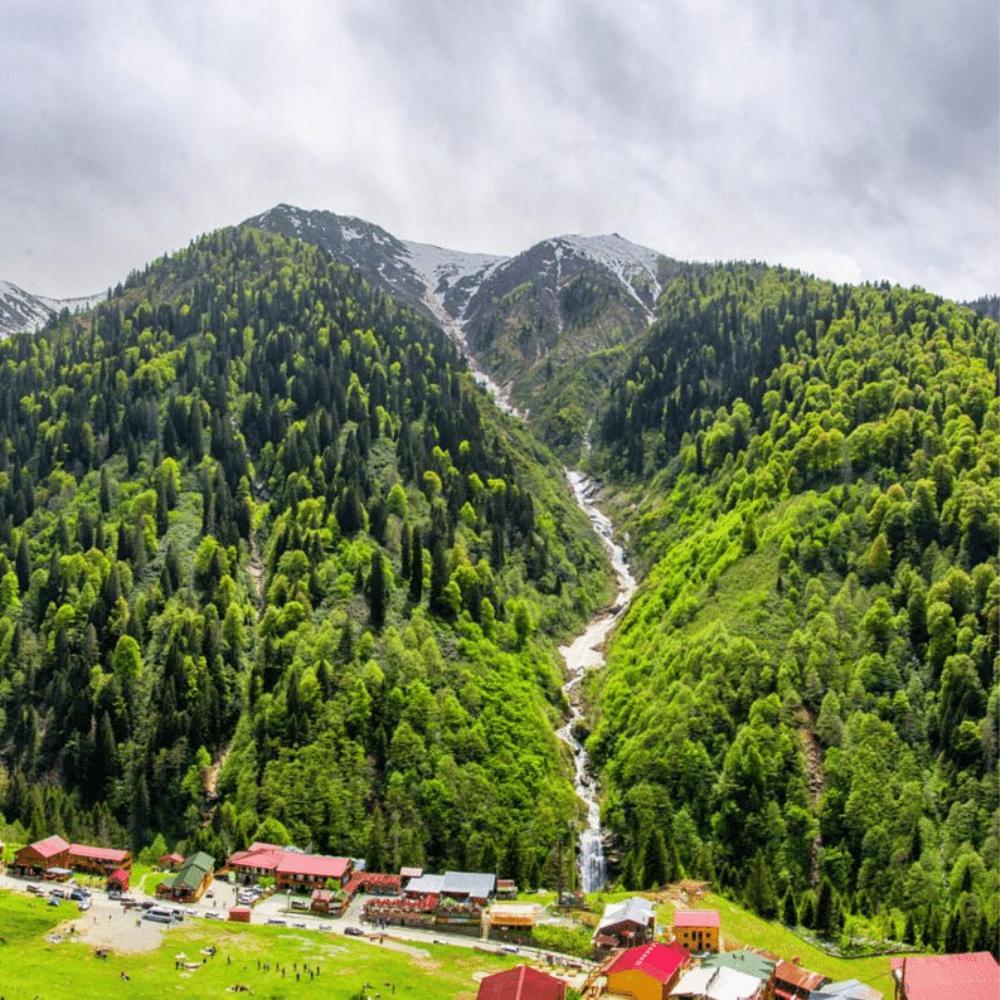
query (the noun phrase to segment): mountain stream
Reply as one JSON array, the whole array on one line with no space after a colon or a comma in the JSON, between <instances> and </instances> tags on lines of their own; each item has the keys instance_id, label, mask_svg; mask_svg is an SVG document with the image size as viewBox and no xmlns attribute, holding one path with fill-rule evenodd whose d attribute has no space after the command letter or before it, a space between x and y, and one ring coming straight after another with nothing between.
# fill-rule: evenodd
<instances>
[{"instance_id":1,"label":"mountain stream","mask_svg":"<svg viewBox=\"0 0 1000 1000\"><path fill-rule=\"evenodd\" d=\"M612 605L596 612L580 635L559 650L566 664L566 680L562 689L570 708L569 718L556 734L570 749L573 755L575 791L586 807L586 825L578 836L577 857L579 888L585 892L599 891L605 883L606 867L597 788L589 770L587 751L576 735L577 724L585 718L580 688L586 672L604 665L604 642L628 607L637 585L622 547L616 542L612 522L595 505L597 486L579 471L565 469L575 502L587 516L595 532L607 551L617 582L617 595ZM470 353L461 324L449 316L432 295L426 301L446 330L457 342L465 354L475 379L504 411L523 420L527 415L512 405L505 390L480 369Z\"/></svg>"}]
</instances>

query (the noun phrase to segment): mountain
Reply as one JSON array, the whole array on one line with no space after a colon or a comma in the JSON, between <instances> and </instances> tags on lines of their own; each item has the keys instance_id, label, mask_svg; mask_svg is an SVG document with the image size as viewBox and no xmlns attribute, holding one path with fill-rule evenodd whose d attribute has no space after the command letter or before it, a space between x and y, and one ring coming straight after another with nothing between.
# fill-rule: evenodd
<instances>
[{"instance_id":1,"label":"mountain","mask_svg":"<svg viewBox=\"0 0 1000 1000\"><path fill-rule=\"evenodd\" d=\"M34 332L65 309L72 313L88 309L105 298L102 294L86 297L63 299L55 299L32 294L9 282L0 280L0 339L21 332Z\"/></svg>"},{"instance_id":2,"label":"mountain","mask_svg":"<svg viewBox=\"0 0 1000 1000\"><path fill-rule=\"evenodd\" d=\"M577 459L591 415L580 403L601 390L623 355L616 349L642 335L654 314L656 301L663 286L682 266L654 250L634 244L616 234L595 237L561 236L546 240L511 258L450 250L399 239L376 225L353 217L280 205L247 220L244 224L309 241L356 270L374 286L381 287L438 322L473 355L486 374L505 387L515 405L527 413L539 435L568 459Z\"/></svg>"},{"instance_id":3,"label":"mountain","mask_svg":"<svg viewBox=\"0 0 1000 1000\"><path fill-rule=\"evenodd\" d=\"M603 779L603 816L627 884L635 888L667 880L680 871L718 883L766 916L798 912L804 925L832 938L849 923L854 935L957 951L991 946L998 921L997 766L1000 695L998 546L1000 542L1000 403L996 397L998 324L928 292L884 285L840 286L782 268L733 263L675 279L661 296L657 319L601 405L591 462L644 571L641 588L609 645L606 670L591 679L591 753Z\"/></svg>"},{"instance_id":4,"label":"mountain","mask_svg":"<svg viewBox=\"0 0 1000 1000\"><path fill-rule=\"evenodd\" d=\"M0 342L0 535L0 811L33 838L47 831L141 846L158 834L222 858L257 834L367 859L374 869L395 870L401 862L491 871L511 850L527 880L564 857L557 848L579 811L566 752L554 730L564 711L558 642L610 594L609 567L553 456L479 390L455 343L436 326L307 243L247 226L213 233L133 274L116 295L86 315L62 317L32 337Z\"/></svg>"}]
</instances>

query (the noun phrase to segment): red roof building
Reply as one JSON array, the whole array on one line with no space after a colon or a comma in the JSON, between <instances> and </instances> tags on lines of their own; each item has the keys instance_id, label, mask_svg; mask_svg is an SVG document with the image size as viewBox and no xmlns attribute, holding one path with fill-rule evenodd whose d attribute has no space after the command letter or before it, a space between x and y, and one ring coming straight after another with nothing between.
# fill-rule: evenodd
<instances>
[{"instance_id":1,"label":"red roof building","mask_svg":"<svg viewBox=\"0 0 1000 1000\"><path fill-rule=\"evenodd\" d=\"M183 863L184 859L180 854L173 852L164 855L160 857L158 863L161 868L166 868L175 869Z\"/></svg>"},{"instance_id":2,"label":"red roof building","mask_svg":"<svg viewBox=\"0 0 1000 1000\"><path fill-rule=\"evenodd\" d=\"M830 980L821 974L806 970L786 961L780 961L775 970L774 995L777 1000L807 1000L810 991L817 989Z\"/></svg>"},{"instance_id":3,"label":"red roof building","mask_svg":"<svg viewBox=\"0 0 1000 1000\"><path fill-rule=\"evenodd\" d=\"M667 997L682 968L690 961L690 952L674 941L668 944L652 943L628 949L621 953L607 969L608 990L613 993L621 993L638 998Z\"/></svg>"},{"instance_id":4,"label":"red roof building","mask_svg":"<svg viewBox=\"0 0 1000 1000\"><path fill-rule=\"evenodd\" d=\"M67 856L70 845L58 835L54 835L23 847L16 852L13 867L14 873L27 875L40 873L51 868L67 867Z\"/></svg>"},{"instance_id":5,"label":"red roof building","mask_svg":"<svg viewBox=\"0 0 1000 1000\"><path fill-rule=\"evenodd\" d=\"M351 859L284 852L275 870L276 881L279 888L284 890L293 889L311 890L318 886L324 886L329 878L344 884L352 867Z\"/></svg>"},{"instance_id":6,"label":"red roof building","mask_svg":"<svg viewBox=\"0 0 1000 1000\"><path fill-rule=\"evenodd\" d=\"M99 847L83 844L70 844L68 850L69 866L80 870L93 872L99 874L109 874L117 869L129 869L131 865L131 856L127 850Z\"/></svg>"},{"instance_id":7,"label":"red roof building","mask_svg":"<svg viewBox=\"0 0 1000 1000\"><path fill-rule=\"evenodd\" d=\"M285 853L283 849L275 845L255 841L247 850L236 852L228 858L228 867L234 871L243 881L248 883L253 881L260 876L273 876L277 867Z\"/></svg>"},{"instance_id":8,"label":"red roof building","mask_svg":"<svg viewBox=\"0 0 1000 1000\"><path fill-rule=\"evenodd\" d=\"M947 997L961 998L961 1000L995 1000L1000 994L1000 966L989 951L976 953L897 958L891 960L896 1000L942 1000Z\"/></svg>"},{"instance_id":9,"label":"red roof building","mask_svg":"<svg viewBox=\"0 0 1000 1000\"><path fill-rule=\"evenodd\" d=\"M481 982L476 1000L564 1000L568 988L564 982L547 974L524 965L519 965L511 969L485 977Z\"/></svg>"}]
</instances>

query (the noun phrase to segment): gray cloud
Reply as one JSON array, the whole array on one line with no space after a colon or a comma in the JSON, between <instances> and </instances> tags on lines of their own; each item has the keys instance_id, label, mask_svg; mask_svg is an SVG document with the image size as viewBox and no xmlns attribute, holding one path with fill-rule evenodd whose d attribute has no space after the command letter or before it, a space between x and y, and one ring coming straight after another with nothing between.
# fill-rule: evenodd
<instances>
[{"instance_id":1,"label":"gray cloud","mask_svg":"<svg viewBox=\"0 0 1000 1000\"><path fill-rule=\"evenodd\" d=\"M994 0L885 0L598 2L417 1L109 3L0 1L0 275L45 295L80 294L104 287L159 253L282 201L364 216L405 237L469 249L513 252L556 232L612 232L685 258L753 257L799 266L840 279L887 278L962 297L1000 288L998 13Z\"/></svg>"}]
</instances>

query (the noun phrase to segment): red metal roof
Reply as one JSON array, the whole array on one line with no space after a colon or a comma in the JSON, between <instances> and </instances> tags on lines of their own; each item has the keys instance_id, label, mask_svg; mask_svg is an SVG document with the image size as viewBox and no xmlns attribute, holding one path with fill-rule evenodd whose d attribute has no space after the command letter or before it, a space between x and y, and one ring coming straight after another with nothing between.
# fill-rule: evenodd
<instances>
[{"instance_id":1,"label":"red metal roof","mask_svg":"<svg viewBox=\"0 0 1000 1000\"><path fill-rule=\"evenodd\" d=\"M108 881L115 881L125 890L127 890L129 886L129 873L123 869L117 869L108 877Z\"/></svg>"},{"instance_id":2,"label":"red metal roof","mask_svg":"<svg viewBox=\"0 0 1000 1000\"><path fill-rule=\"evenodd\" d=\"M481 982L476 1000L563 1000L567 988L564 982L542 972L524 965L520 965L508 970L485 977Z\"/></svg>"},{"instance_id":3,"label":"red metal roof","mask_svg":"<svg viewBox=\"0 0 1000 1000\"><path fill-rule=\"evenodd\" d=\"M677 910L674 915L673 926L678 927L691 928L710 927L717 928L721 926L721 921L719 912L715 910Z\"/></svg>"},{"instance_id":4,"label":"red metal roof","mask_svg":"<svg viewBox=\"0 0 1000 1000\"><path fill-rule=\"evenodd\" d=\"M689 950L673 941L669 944L653 943L628 949L621 954L608 969L608 974L633 970L641 972L665 984L690 958Z\"/></svg>"},{"instance_id":5,"label":"red metal roof","mask_svg":"<svg viewBox=\"0 0 1000 1000\"><path fill-rule=\"evenodd\" d=\"M100 847L82 844L70 844L69 849L70 855L93 860L120 863L125 861L128 857L128 851L124 850Z\"/></svg>"},{"instance_id":6,"label":"red metal roof","mask_svg":"<svg viewBox=\"0 0 1000 1000\"><path fill-rule=\"evenodd\" d=\"M29 846L43 858L49 858L66 851L69 847L66 841L58 835L53 835L32 844Z\"/></svg>"},{"instance_id":7,"label":"red metal roof","mask_svg":"<svg viewBox=\"0 0 1000 1000\"><path fill-rule=\"evenodd\" d=\"M234 853L228 860L229 866L240 866L258 868L268 871L273 871L283 858L285 853L281 848L270 845L255 843L247 850Z\"/></svg>"},{"instance_id":8,"label":"red metal roof","mask_svg":"<svg viewBox=\"0 0 1000 1000\"><path fill-rule=\"evenodd\" d=\"M184 858L179 854L175 852L163 855L160 859L161 862L166 861L177 863L183 862Z\"/></svg>"},{"instance_id":9,"label":"red metal roof","mask_svg":"<svg viewBox=\"0 0 1000 1000\"><path fill-rule=\"evenodd\" d=\"M319 856L284 852L276 868L276 873L298 876L305 876L335 878L342 878L346 873L351 862L345 858Z\"/></svg>"},{"instance_id":10,"label":"red metal roof","mask_svg":"<svg viewBox=\"0 0 1000 1000\"><path fill-rule=\"evenodd\" d=\"M1000 993L1000 966L989 952L915 957L906 957L905 962L905 1000L940 1000L944 997L960 997L964 1000L995 1000ZM891 962L895 979L902 978L904 959L894 958Z\"/></svg>"},{"instance_id":11,"label":"red metal roof","mask_svg":"<svg viewBox=\"0 0 1000 1000\"><path fill-rule=\"evenodd\" d=\"M787 961L780 961L775 970L776 986L782 982L807 991L819 988L828 978L820 974L803 969Z\"/></svg>"}]
</instances>

